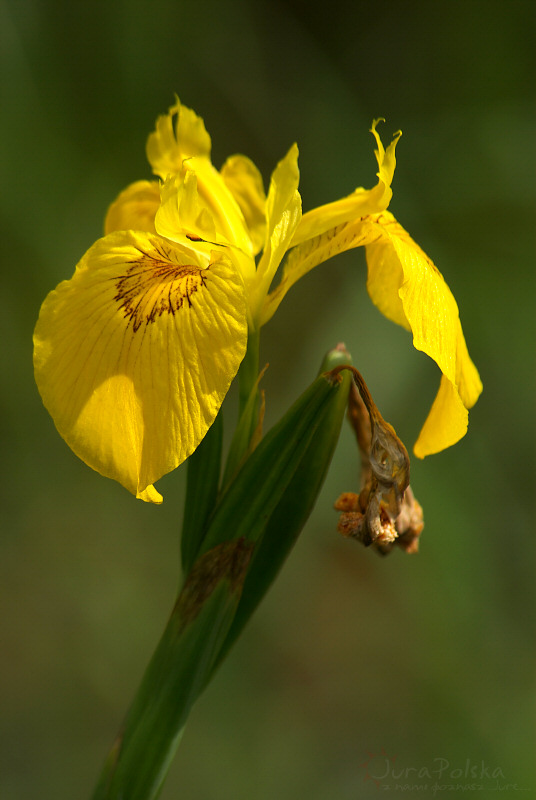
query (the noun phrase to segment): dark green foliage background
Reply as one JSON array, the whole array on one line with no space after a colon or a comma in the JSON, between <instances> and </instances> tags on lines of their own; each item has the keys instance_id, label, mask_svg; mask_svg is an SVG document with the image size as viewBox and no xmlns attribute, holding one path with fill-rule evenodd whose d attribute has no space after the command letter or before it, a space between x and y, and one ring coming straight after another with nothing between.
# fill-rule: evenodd
<instances>
[{"instance_id":1,"label":"dark green foliage background","mask_svg":"<svg viewBox=\"0 0 536 800\"><path fill-rule=\"evenodd\" d=\"M381 558L338 536L332 502L339 492L357 488L358 458L350 432L345 428L328 481L316 510L276 586L192 715L162 798L237 800L374 798L379 789L366 779L365 759L383 748L403 777L381 782L413 785L418 771L450 763L440 782L470 784L465 764L501 771L500 783L532 790L534 613L534 87L535 17L533 2L342 2L323 4L261 0L69 3L58 0L0 1L2 285L2 532L0 570L2 600L0 796L9 800L87 797L171 608L178 580L178 539L184 476L182 469L160 481L164 506L146 506L80 463L57 435L33 385L30 338L40 303L100 234L106 206L128 182L149 176L143 145L156 117L173 102L174 92L205 118L217 166L232 152L245 152L268 174L294 140L300 145L301 191L306 209L376 181L370 121L382 114L384 141L402 127L391 209L438 264L458 300L470 351L481 372L486 390L470 418L470 433L456 448L413 465L412 484L426 511L426 527L419 556ZM314 375L325 349L345 340L385 416L409 445L414 441L439 383L437 368L411 347L408 335L382 318L366 297L364 254L357 250L322 266L297 286L264 332L262 359L271 362L265 381L268 423L274 422ZM386 768L379 757L369 767L378 777ZM418 797L432 796L430 788L410 790Z\"/></svg>"}]
</instances>

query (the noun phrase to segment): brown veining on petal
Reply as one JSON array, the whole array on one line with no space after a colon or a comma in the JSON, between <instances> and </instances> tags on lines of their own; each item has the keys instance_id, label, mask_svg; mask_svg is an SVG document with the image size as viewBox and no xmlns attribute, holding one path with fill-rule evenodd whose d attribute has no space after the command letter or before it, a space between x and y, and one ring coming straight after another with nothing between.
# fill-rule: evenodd
<instances>
[{"instance_id":1,"label":"brown veining on petal","mask_svg":"<svg viewBox=\"0 0 536 800\"><path fill-rule=\"evenodd\" d=\"M135 332L144 324L152 323L165 313L174 314L183 308L192 306L191 296L205 285L207 271L193 264L178 264L173 259L173 253L163 246L151 253L138 249L139 256L130 262L125 272L116 282L116 294L114 298Z\"/></svg>"}]
</instances>

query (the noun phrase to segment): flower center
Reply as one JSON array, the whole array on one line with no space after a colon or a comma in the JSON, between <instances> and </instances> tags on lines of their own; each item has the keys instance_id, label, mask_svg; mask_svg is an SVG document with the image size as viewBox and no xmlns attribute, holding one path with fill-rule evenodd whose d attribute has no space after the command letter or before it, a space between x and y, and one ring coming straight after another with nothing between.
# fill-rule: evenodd
<instances>
[{"instance_id":1,"label":"flower center","mask_svg":"<svg viewBox=\"0 0 536 800\"><path fill-rule=\"evenodd\" d=\"M123 311L125 318L131 322L135 333L142 324L154 323L164 313L174 314L184 308L191 307L191 297L200 287L205 285L206 277L202 274L206 271L193 264L178 264L172 260L172 254L162 247L153 253L139 250L139 257L128 266L125 273L116 282L116 294L114 299Z\"/></svg>"}]
</instances>

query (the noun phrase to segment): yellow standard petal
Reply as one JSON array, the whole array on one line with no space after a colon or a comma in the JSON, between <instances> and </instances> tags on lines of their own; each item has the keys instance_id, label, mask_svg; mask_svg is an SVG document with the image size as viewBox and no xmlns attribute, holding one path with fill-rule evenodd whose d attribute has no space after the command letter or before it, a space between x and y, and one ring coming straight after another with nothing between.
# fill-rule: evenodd
<instances>
[{"instance_id":1,"label":"yellow standard petal","mask_svg":"<svg viewBox=\"0 0 536 800\"><path fill-rule=\"evenodd\" d=\"M304 214L293 241L293 245L297 245L307 240L320 235L333 228L346 222L353 221L366 215L378 213L386 209L390 202L392 195L391 184L393 179L396 163L395 151L398 140L402 134L398 131L385 151L376 128L378 123L383 120L378 119L373 122L371 132L375 138L377 146L375 153L378 164L378 182L375 187L369 190L359 187L350 195L342 199L319 207Z\"/></svg>"},{"instance_id":2,"label":"yellow standard petal","mask_svg":"<svg viewBox=\"0 0 536 800\"><path fill-rule=\"evenodd\" d=\"M155 132L148 137L147 155L154 172L167 183L162 196L162 206L167 200L169 209L160 215L160 225L156 224L157 230L175 241L183 235L206 239L207 232L214 228L216 232L210 241L236 247L251 258L259 251L264 231L264 194L261 177L253 163L244 157L238 155L229 161L221 174L210 161L211 141L203 122L191 109L181 105L177 98L176 104L170 108L168 114L158 118ZM175 191L174 209L168 204ZM181 184L191 183L181 191ZM195 182L190 179L195 175Z\"/></svg>"},{"instance_id":3,"label":"yellow standard petal","mask_svg":"<svg viewBox=\"0 0 536 800\"><path fill-rule=\"evenodd\" d=\"M246 282L250 282L255 274L255 264L252 254L251 240L241 211L219 174L209 163L208 174L214 181L207 180L207 170L203 170L201 178L193 169L187 169L184 176L178 175L168 178L161 187L161 204L155 219L155 226L158 233L174 242L184 243L189 238L192 248L197 240L202 240L205 250L212 245L226 246L228 254L238 266ZM214 190L212 194L207 189L211 185ZM190 163L195 163L197 159L192 159ZM201 242L195 248L201 248Z\"/></svg>"},{"instance_id":4,"label":"yellow standard petal","mask_svg":"<svg viewBox=\"0 0 536 800\"><path fill-rule=\"evenodd\" d=\"M187 458L199 444L214 419L245 352L247 340L246 308L242 278L234 266L222 253L212 253L206 261L188 248L174 245L154 235L127 231L110 234L97 242L81 260L72 279L61 283L44 301L34 335L34 361L36 380L43 400L63 438L80 458L101 474L116 480L139 498L155 502L162 501L152 484Z\"/></svg>"},{"instance_id":5,"label":"yellow standard petal","mask_svg":"<svg viewBox=\"0 0 536 800\"><path fill-rule=\"evenodd\" d=\"M184 160L196 156L209 158L211 149L211 139L205 128L203 120L192 110L182 105L177 97L175 104L169 108L168 114L158 117L155 130L148 138L146 149L147 157L155 174L163 179L182 170Z\"/></svg>"},{"instance_id":6,"label":"yellow standard petal","mask_svg":"<svg viewBox=\"0 0 536 800\"><path fill-rule=\"evenodd\" d=\"M158 182L152 181L140 180L128 186L109 207L105 221L105 235L120 230L135 230L155 233L154 219L160 204L160 188Z\"/></svg>"},{"instance_id":7,"label":"yellow standard petal","mask_svg":"<svg viewBox=\"0 0 536 800\"><path fill-rule=\"evenodd\" d=\"M195 172L187 171L185 176L171 176L161 185L161 204L156 216L155 223L158 233L173 241L184 241L184 236L195 240L200 239L213 244L225 244L227 239L217 232L213 217L208 208L202 203L198 193L197 184L197 178Z\"/></svg>"},{"instance_id":8,"label":"yellow standard petal","mask_svg":"<svg viewBox=\"0 0 536 800\"><path fill-rule=\"evenodd\" d=\"M261 174L253 162L245 156L235 155L227 159L221 170L222 178L238 204L241 210L250 233L253 246L253 255L259 253L264 244L266 227L265 212L266 198Z\"/></svg>"},{"instance_id":9,"label":"yellow standard petal","mask_svg":"<svg viewBox=\"0 0 536 800\"><path fill-rule=\"evenodd\" d=\"M299 177L297 145L293 145L285 157L279 163L273 173L266 203L266 237L263 253L259 262L251 297L252 314L255 324L259 324L263 306L274 276L286 252L289 248L301 218L301 198L298 191Z\"/></svg>"}]
</instances>

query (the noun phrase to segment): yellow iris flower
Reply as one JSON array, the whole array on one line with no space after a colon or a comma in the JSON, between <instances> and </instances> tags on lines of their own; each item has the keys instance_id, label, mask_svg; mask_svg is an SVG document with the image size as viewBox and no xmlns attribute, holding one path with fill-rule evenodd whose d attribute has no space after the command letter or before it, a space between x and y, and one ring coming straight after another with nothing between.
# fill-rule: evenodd
<instances>
[{"instance_id":1,"label":"yellow iris flower","mask_svg":"<svg viewBox=\"0 0 536 800\"><path fill-rule=\"evenodd\" d=\"M302 215L295 144L273 172L267 196L257 167L243 155L232 156L218 172L210 160L211 141L201 118L178 102L159 118L146 146L149 162L160 181L139 181L126 188L108 210L104 236L86 252L71 279L63 282L45 298L34 334L35 376L43 400L63 438L83 461L103 475L115 479L142 500L157 502L163 500L152 484L185 460L196 448L211 425L246 352L248 336L269 320L291 286L314 266L349 248L365 245L368 268L368 291L373 301L386 316L412 332L414 346L431 357L443 372L439 391L414 449L420 458L452 445L466 433L469 408L475 403L482 388L479 376L468 354L454 298L436 267L388 211L398 133L385 151L374 124L371 129L377 143L378 183L370 190L358 188L351 195ZM288 252L280 282L269 292L275 273Z\"/></svg>"}]
</instances>

